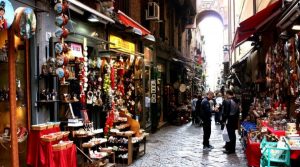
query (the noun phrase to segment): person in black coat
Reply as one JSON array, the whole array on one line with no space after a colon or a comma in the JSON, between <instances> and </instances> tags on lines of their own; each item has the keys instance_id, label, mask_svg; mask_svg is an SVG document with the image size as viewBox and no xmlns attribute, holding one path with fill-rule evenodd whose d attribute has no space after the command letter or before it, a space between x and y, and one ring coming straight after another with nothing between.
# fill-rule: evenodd
<instances>
[{"instance_id":1,"label":"person in black coat","mask_svg":"<svg viewBox=\"0 0 300 167\"><path fill-rule=\"evenodd\" d=\"M203 99L201 93L199 96L198 94L198 99L196 103L196 110L195 114L196 120L195 119L196 125L197 123L200 127L202 124L202 119L200 114L201 112L201 103Z\"/></svg>"},{"instance_id":2,"label":"person in black coat","mask_svg":"<svg viewBox=\"0 0 300 167\"><path fill-rule=\"evenodd\" d=\"M211 107L209 101L210 100L213 98L213 92L208 91L207 96L202 100L201 105L201 110L200 114L203 122L203 149L206 150L210 150L214 148L214 147L210 145L209 140L211 133L211 118L212 114Z\"/></svg>"},{"instance_id":3,"label":"person in black coat","mask_svg":"<svg viewBox=\"0 0 300 167\"><path fill-rule=\"evenodd\" d=\"M235 153L236 141L236 136L235 131L238 127L239 111L239 104L238 100L234 98L234 96L233 91L229 90L226 91L227 99L228 100L224 100L223 107L223 118L222 120L227 129L230 141L228 142L226 142L225 149L227 149L223 152L227 154Z\"/></svg>"}]
</instances>

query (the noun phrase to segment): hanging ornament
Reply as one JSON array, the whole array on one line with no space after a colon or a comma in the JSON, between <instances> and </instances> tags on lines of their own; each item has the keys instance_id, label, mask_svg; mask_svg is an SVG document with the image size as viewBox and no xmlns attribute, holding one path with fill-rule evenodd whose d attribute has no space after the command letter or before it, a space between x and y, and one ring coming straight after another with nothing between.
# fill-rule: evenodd
<instances>
[{"instance_id":1,"label":"hanging ornament","mask_svg":"<svg viewBox=\"0 0 300 167\"><path fill-rule=\"evenodd\" d=\"M13 22L14 20L14 10L12 5L10 1L6 0L0 0L0 31L3 31L9 28Z\"/></svg>"},{"instance_id":2,"label":"hanging ornament","mask_svg":"<svg viewBox=\"0 0 300 167\"><path fill-rule=\"evenodd\" d=\"M34 12L33 9L26 7L21 7L17 9L15 13L15 19L14 26L15 32L17 36L23 39L28 39L35 35L36 27L36 17Z\"/></svg>"},{"instance_id":3,"label":"hanging ornament","mask_svg":"<svg viewBox=\"0 0 300 167\"><path fill-rule=\"evenodd\" d=\"M63 68L57 68L56 71L56 73L59 79L62 79L64 76L64 72Z\"/></svg>"}]
</instances>

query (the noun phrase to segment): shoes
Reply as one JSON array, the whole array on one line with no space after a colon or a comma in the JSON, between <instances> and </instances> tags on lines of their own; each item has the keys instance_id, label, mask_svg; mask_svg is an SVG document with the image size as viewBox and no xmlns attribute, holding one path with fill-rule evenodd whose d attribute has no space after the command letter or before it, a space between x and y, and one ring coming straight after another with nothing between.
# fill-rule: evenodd
<instances>
[{"instance_id":1,"label":"shoes","mask_svg":"<svg viewBox=\"0 0 300 167\"><path fill-rule=\"evenodd\" d=\"M227 151L223 151L223 153L228 154L234 154L235 152L236 151L231 151L225 150Z\"/></svg>"},{"instance_id":2,"label":"shoes","mask_svg":"<svg viewBox=\"0 0 300 167\"><path fill-rule=\"evenodd\" d=\"M211 149L209 147L205 146L203 147L203 151L210 151Z\"/></svg>"},{"instance_id":3,"label":"shoes","mask_svg":"<svg viewBox=\"0 0 300 167\"><path fill-rule=\"evenodd\" d=\"M214 147L210 145L208 146L204 146L203 149L205 151L211 151L209 150L214 149Z\"/></svg>"}]
</instances>

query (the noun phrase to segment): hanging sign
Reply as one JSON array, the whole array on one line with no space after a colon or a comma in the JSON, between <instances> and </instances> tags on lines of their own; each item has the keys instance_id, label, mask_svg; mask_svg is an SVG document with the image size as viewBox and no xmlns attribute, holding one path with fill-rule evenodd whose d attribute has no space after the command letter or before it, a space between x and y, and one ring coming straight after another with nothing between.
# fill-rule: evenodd
<instances>
[{"instance_id":1,"label":"hanging sign","mask_svg":"<svg viewBox=\"0 0 300 167\"><path fill-rule=\"evenodd\" d=\"M23 39L28 39L35 35L36 27L36 17L34 12L33 9L26 7L19 7L15 12L15 21L14 25L15 31L17 36Z\"/></svg>"},{"instance_id":2,"label":"hanging sign","mask_svg":"<svg viewBox=\"0 0 300 167\"><path fill-rule=\"evenodd\" d=\"M122 38L112 35L110 35L109 42L114 43L114 45L112 44L110 44L110 48L115 49L119 49L117 50L123 51L134 54L135 52L135 44L131 42L124 40Z\"/></svg>"},{"instance_id":3,"label":"hanging sign","mask_svg":"<svg viewBox=\"0 0 300 167\"><path fill-rule=\"evenodd\" d=\"M150 90L151 92L151 98L150 99L151 103L156 103L156 80L151 80Z\"/></svg>"},{"instance_id":4,"label":"hanging sign","mask_svg":"<svg viewBox=\"0 0 300 167\"><path fill-rule=\"evenodd\" d=\"M76 57L83 57L82 45L73 43L71 43L70 46L72 53L73 56Z\"/></svg>"},{"instance_id":5,"label":"hanging sign","mask_svg":"<svg viewBox=\"0 0 300 167\"><path fill-rule=\"evenodd\" d=\"M8 0L0 0L0 31L2 31L8 29L12 24L14 20L14 10L12 5L10 1Z\"/></svg>"}]
</instances>

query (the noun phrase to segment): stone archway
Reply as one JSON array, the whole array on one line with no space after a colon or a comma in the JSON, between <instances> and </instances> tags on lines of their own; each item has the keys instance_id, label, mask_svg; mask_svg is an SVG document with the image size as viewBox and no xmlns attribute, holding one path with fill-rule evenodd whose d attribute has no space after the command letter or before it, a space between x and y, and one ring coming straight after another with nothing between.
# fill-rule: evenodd
<instances>
[{"instance_id":1,"label":"stone archway","mask_svg":"<svg viewBox=\"0 0 300 167\"><path fill-rule=\"evenodd\" d=\"M219 14L220 13L214 10L204 10L200 12L196 15L195 21L196 19L196 25L198 25L205 17L209 16L213 16L219 18L222 23L224 26L224 21L223 17Z\"/></svg>"}]
</instances>

